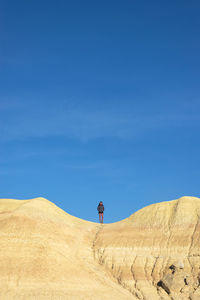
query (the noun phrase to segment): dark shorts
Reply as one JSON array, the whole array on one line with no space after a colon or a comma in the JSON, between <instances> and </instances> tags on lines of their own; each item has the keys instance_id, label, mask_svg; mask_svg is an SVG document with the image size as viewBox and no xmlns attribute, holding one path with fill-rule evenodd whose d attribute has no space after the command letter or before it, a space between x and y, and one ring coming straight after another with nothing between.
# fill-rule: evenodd
<instances>
[{"instance_id":1,"label":"dark shorts","mask_svg":"<svg viewBox=\"0 0 200 300\"><path fill-rule=\"evenodd\" d=\"M103 212L99 212L99 214L103 214Z\"/></svg>"}]
</instances>

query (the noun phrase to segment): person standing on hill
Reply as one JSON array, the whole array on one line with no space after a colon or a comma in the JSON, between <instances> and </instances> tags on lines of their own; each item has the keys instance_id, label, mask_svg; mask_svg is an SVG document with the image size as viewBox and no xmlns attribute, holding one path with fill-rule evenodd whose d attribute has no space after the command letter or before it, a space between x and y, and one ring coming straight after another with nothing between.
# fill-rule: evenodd
<instances>
[{"instance_id":1,"label":"person standing on hill","mask_svg":"<svg viewBox=\"0 0 200 300\"><path fill-rule=\"evenodd\" d=\"M102 201L100 201L98 207L97 208L99 215L99 222L102 223L103 223L104 210L104 206Z\"/></svg>"}]
</instances>

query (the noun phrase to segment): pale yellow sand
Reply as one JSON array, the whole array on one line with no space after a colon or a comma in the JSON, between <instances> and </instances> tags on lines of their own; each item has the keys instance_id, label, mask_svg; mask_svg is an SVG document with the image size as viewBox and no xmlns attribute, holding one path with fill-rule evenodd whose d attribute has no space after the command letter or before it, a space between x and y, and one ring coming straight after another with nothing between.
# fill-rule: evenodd
<instances>
[{"instance_id":1,"label":"pale yellow sand","mask_svg":"<svg viewBox=\"0 0 200 300\"><path fill-rule=\"evenodd\" d=\"M61 299L145 299L149 300L164 299L189 299L200 299L199 277L200 271L200 198L184 197L177 200L155 204L144 208L123 221L111 224L97 224L79 219L68 214L49 201L43 198L24 200L0 199L0 299L4 300ZM171 264L183 266L173 279L174 284L169 283L170 287L170 295L162 288L157 286L158 281L163 280L167 284L169 268ZM187 273L189 284L185 285L184 279Z\"/></svg>"}]
</instances>

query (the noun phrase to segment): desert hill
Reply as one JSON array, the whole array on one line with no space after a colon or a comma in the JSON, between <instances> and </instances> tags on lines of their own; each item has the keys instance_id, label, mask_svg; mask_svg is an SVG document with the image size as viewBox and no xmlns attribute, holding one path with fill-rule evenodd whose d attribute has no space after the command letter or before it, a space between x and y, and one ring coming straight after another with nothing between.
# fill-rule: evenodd
<instances>
[{"instance_id":1,"label":"desert hill","mask_svg":"<svg viewBox=\"0 0 200 300\"><path fill-rule=\"evenodd\" d=\"M163 299L185 299L196 300L200 298L200 199L192 197L183 197L177 200L154 204L140 210L124 220L111 224L98 224L82 220L68 214L49 201L43 198L39 198L28 200L0 199L0 300L21 299L55 300L74 299L142 299L150 300Z\"/></svg>"}]
</instances>

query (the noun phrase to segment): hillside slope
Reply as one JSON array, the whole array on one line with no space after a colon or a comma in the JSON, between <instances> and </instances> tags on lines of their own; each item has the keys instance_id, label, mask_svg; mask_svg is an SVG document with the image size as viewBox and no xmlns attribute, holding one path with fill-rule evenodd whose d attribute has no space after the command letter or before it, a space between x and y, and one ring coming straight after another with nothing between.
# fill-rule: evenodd
<instances>
[{"instance_id":1,"label":"hillside slope","mask_svg":"<svg viewBox=\"0 0 200 300\"><path fill-rule=\"evenodd\" d=\"M95 254L96 260L106 268L125 288L129 290L139 299L155 300L158 299L200 299L200 198L188 197L182 197L180 199L168 202L164 202L151 205L142 209L123 221L108 225L105 225L99 234L95 244Z\"/></svg>"},{"instance_id":2,"label":"hillside slope","mask_svg":"<svg viewBox=\"0 0 200 300\"><path fill-rule=\"evenodd\" d=\"M136 299L154 300L159 299L189 299L196 300L200 298L200 199L192 197L184 197L173 201L154 204L144 208L122 221L115 223L102 225L82 220L68 214L48 200L41 198L26 200L0 199L0 291L2 300L19 299L53 299Z\"/></svg>"},{"instance_id":3,"label":"hillside slope","mask_svg":"<svg viewBox=\"0 0 200 300\"><path fill-rule=\"evenodd\" d=\"M30 300L35 299L41 300L45 299L102 299L102 294L104 299L132 299L131 293L119 286L115 280L102 269L100 269L98 264L94 260L92 244L100 225L93 223L84 221L69 215L48 200L41 198L36 198L29 201L0 199L0 286L1 300L18 299Z\"/></svg>"}]
</instances>

